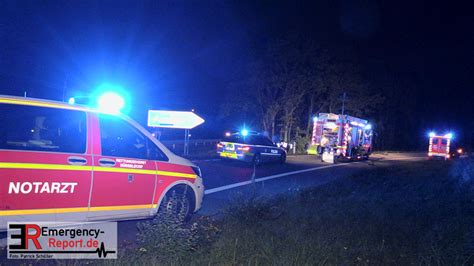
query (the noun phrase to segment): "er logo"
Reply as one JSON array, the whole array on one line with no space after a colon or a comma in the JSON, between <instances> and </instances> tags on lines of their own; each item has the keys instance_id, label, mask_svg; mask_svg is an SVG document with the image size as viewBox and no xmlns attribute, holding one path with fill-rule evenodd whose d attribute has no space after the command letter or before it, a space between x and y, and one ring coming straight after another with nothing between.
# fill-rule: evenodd
<instances>
[{"instance_id":1,"label":"er logo","mask_svg":"<svg viewBox=\"0 0 474 266\"><path fill-rule=\"evenodd\" d=\"M35 245L36 249L40 250L42 248L38 240L38 236L39 238L41 234L41 229L38 225L34 224L10 224L8 229L20 229L20 230L19 234L12 234L10 235L11 239L20 239L20 244L16 245L9 245L10 250L11 249L28 249L29 240L32 240L34 245Z\"/></svg>"}]
</instances>

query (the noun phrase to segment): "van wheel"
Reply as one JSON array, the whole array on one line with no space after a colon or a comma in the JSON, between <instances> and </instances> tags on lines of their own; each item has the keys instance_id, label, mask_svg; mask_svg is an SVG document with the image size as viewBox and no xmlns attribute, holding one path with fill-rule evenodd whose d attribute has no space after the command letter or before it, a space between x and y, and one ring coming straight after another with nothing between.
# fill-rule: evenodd
<instances>
[{"instance_id":1,"label":"van wheel","mask_svg":"<svg viewBox=\"0 0 474 266\"><path fill-rule=\"evenodd\" d=\"M252 161L255 166L257 166L261 165L262 161L261 163L261 155L258 153L257 152L254 156Z\"/></svg>"},{"instance_id":2,"label":"van wheel","mask_svg":"<svg viewBox=\"0 0 474 266\"><path fill-rule=\"evenodd\" d=\"M189 221L192 215L194 208L194 198L192 189L188 186L184 185L185 186L179 186L168 191L161 203L158 212L159 215L163 215L165 218L174 220L181 223Z\"/></svg>"},{"instance_id":3,"label":"van wheel","mask_svg":"<svg viewBox=\"0 0 474 266\"><path fill-rule=\"evenodd\" d=\"M280 164L284 164L286 161L286 155L287 154L283 153L282 154L280 157L279 162Z\"/></svg>"}]
</instances>

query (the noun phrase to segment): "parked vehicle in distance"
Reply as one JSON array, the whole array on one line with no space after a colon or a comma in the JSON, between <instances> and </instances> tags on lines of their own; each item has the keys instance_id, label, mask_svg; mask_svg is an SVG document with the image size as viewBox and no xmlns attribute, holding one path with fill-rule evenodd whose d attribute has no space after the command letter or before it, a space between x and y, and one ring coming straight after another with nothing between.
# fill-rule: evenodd
<instances>
[{"instance_id":1,"label":"parked vehicle in distance","mask_svg":"<svg viewBox=\"0 0 474 266\"><path fill-rule=\"evenodd\" d=\"M287 154L285 150L276 146L269 138L263 135L255 133L251 133L245 130L233 134L227 133L224 139L217 144L217 152L221 158L237 160L252 163L256 165L259 165L265 162L274 162L285 163Z\"/></svg>"},{"instance_id":2,"label":"parked vehicle in distance","mask_svg":"<svg viewBox=\"0 0 474 266\"><path fill-rule=\"evenodd\" d=\"M464 156L465 152L463 148L457 145L453 140L453 133L448 133L444 135L439 135L433 132L429 133L429 139L428 156L431 160L437 158L447 160Z\"/></svg>"},{"instance_id":3,"label":"parked vehicle in distance","mask_svg":"<svg viewBox=\"0 0 474 266\"><path fill-rule=\"evenodd\" d=\"M342 115L330 113L321 113L313 119L313 130L311 144L307 151L308 154L319 155L322 161L327 162L335 163L339 160L364 159L368 159L372 151L372 140L373 136L372 127L367 120L362 119L346 115Z\"/></svg>"}]
</instances>

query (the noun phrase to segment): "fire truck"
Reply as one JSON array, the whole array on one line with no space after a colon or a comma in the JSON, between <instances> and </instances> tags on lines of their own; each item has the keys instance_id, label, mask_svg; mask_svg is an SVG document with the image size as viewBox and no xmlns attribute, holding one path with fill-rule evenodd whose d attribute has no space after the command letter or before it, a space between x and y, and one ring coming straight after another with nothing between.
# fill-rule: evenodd
<instances>
[{"instance_id":1,"label":"fire truck","mask_svg":"<svg viewBox=\"0 0 474 266\"><path fill-rule=\"evenodd\" d=\"M371 125L366 120L346 115L342 115L330 113L321 113L313 119L313 132L310 146L307 150L308 154L319 155L323 162L335 163L340 160L361 159L367 159L372 151L372 142L373 134Z\"/></svg>"}]
</instances>

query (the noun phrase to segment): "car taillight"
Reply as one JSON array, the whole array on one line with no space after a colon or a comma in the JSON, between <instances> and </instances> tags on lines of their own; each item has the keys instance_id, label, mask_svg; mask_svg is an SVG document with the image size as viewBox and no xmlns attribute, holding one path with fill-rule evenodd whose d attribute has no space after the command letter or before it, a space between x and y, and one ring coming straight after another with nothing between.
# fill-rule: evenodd
<instances>
[{"instance_id":1,"label":"car taillight","mask_svg":"<svg viewBox=\"0 0 474 266\"><path fill-rule=\"evenodd\" d=\"M250 147L248 146L242 146L244 147L239 147L238 150L245 151L246 152L250 150Z\"/></svg>"},{"instance_id":2,"label":"car taillight","mask_svg":"<svg viewBox=\"0 0 474 266\"><path fill-rule=\"evenodd\" d=\"M217 143L217 148L222 148L225 146L223 144L219 143Z\"/></svg>"}]
</instances>

